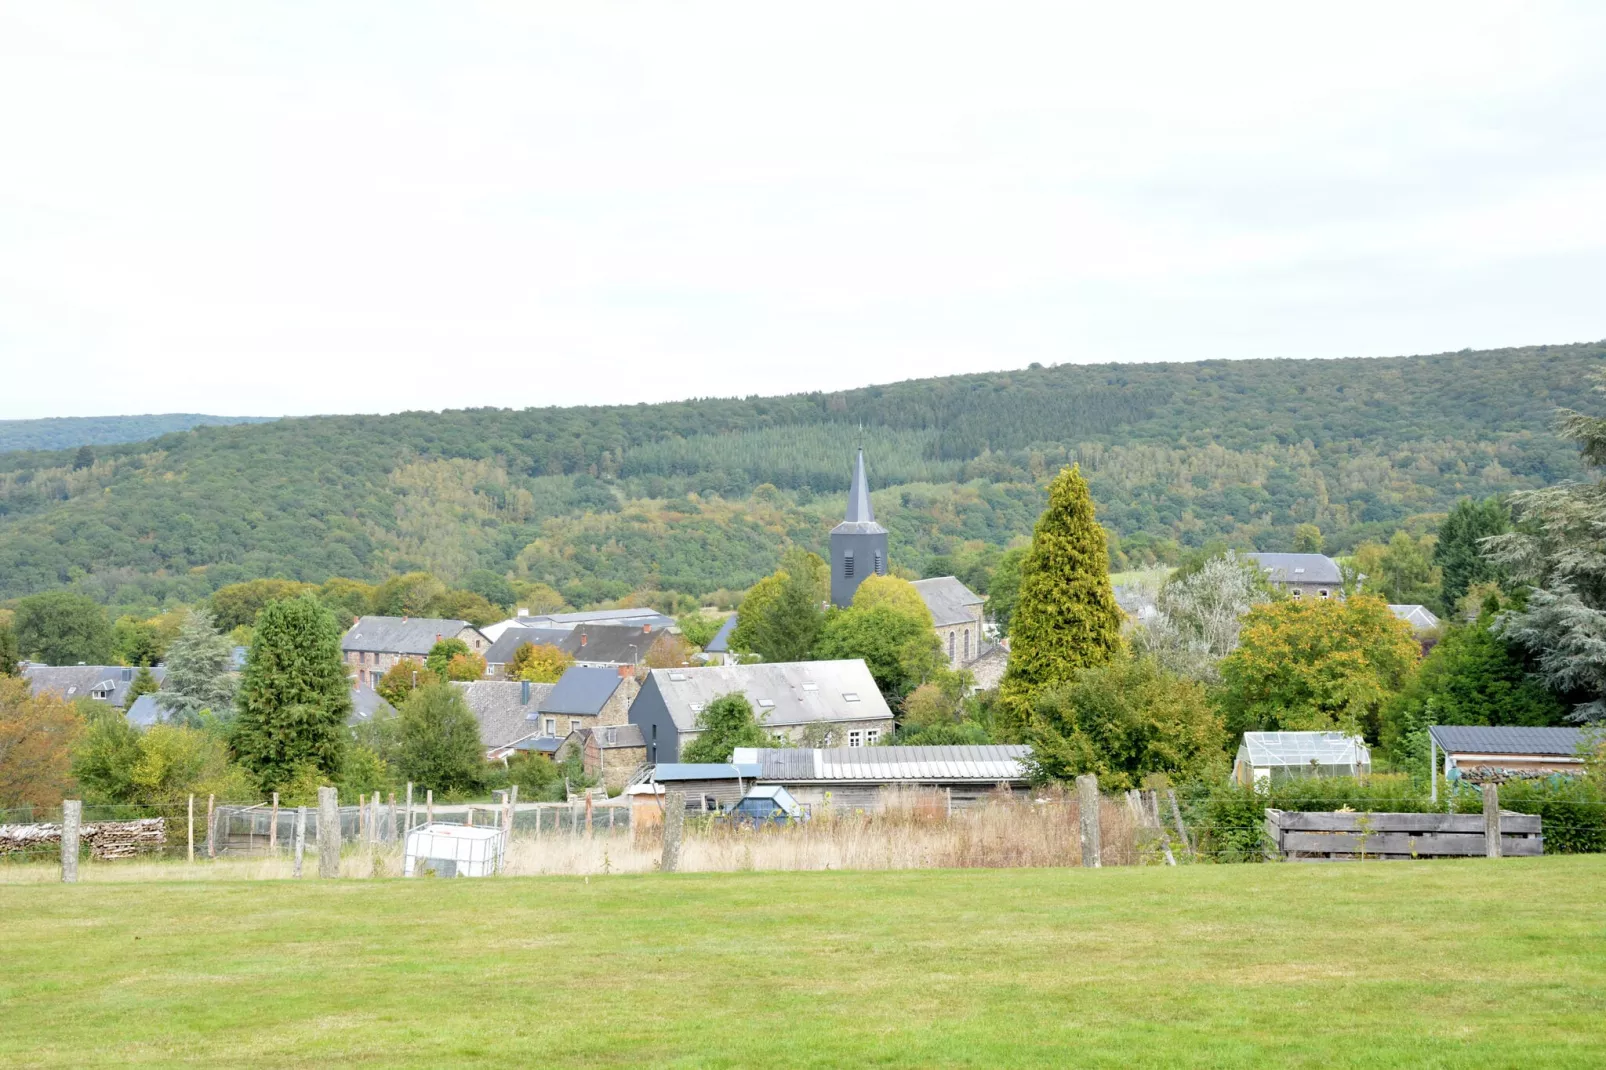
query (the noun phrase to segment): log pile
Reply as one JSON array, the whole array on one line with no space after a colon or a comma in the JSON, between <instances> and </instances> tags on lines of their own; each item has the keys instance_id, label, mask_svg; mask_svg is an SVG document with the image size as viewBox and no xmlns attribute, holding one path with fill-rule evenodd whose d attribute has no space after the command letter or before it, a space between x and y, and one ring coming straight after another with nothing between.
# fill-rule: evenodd
<instances>
[{"instance_id":1,"label":"log pile","mask_svg":"<svg viewBox=\"0 0 1606 1070\"><path fill-rule=\"evenodd\" d=\"M86 823L80 827L80 840L89 846L93 859L106 860L132 857L142 850L165 845L165 818L147 818L138 820ZM60 844L61 824L0 824L0 854Z\"/></svg>"}]
</instances>

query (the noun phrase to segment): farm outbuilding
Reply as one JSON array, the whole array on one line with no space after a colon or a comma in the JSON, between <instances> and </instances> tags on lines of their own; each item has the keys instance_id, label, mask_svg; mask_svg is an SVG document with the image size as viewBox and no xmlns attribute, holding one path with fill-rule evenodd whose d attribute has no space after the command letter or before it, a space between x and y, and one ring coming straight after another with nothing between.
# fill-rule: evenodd
<instances>
[{"instance_id":1,"label":"farm outbuilding","mask_svg":"<svg viewBox=\"0 0 1606 1070\"><path fill-rule=\"evenodd\" d=\"M795 800L807 806L878 811L890 796L910 791L941 792L945 807L960 808L982 802L1000 790L1012 791L1026 787L1029 777L1023 763L1031 751L1024 745L942 746L880 746L853 748L736 748L733 759L756 770L759 783L784 786Z\"/></svg>"},{"instance_id":2,"label":"farm outbuilding","mask_svg":"<svg viewBox=\"0 0 1606 1070\"><path fill-rule=\"evenodd\" d=\"M1356 776L1370 773L1371 764L1369 748L1361 737L1338 732L1312 732L1278 731L1274 732L1245 732L1235 761L1234 778L1244 785L1312 777Z\"/></svg>"},{"instance_id":3,"label":"farm outbuilding","mask_svg":"<svg viewBox=\"0 0 1606 1070\"><path fill-rule=\"evenodd\" d=\"M429 872L441 877L471 877L490 876L499 871L505 846L503 833L499 828L437 823L417 827L407 834L403 876L414 877Z\"/></svg>"},{"instance_id":4,"label":"farm outbuilding","mask_svg":"<svg viewBox=\"0 0 1606 1070\"><path fill-rule=\"evenodd\" d=\"M1506 779L1556 774L1579 775L1585 771L1585 758L1582 752L1587 741L1584 730L1572 727L1483 726L1435 726L1429 727L1430 765L1436 767L1441 753L1445 779Z\"/></svg>"}]
</instances>

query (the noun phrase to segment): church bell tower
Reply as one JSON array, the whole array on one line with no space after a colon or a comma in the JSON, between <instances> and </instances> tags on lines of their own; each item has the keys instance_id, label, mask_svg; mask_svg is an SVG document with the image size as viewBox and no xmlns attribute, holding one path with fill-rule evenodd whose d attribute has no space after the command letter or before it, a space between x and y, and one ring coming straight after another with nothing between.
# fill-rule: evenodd
<instances>
[{"instance_id":1,"label":"church bell tower","mask_svg":"<svg viewBox=\"0 0 1606 1070\"><path fill-rule=\"evenodd\" d=\"M888 535L886 529L875 521L865 471L863 447L858 450L856 465L849 494L845 519L830 533L831 600L834 605L844 608L850 604L860 583L869 575L885 575L888 570Z\"/></svg>"}]
</instances>

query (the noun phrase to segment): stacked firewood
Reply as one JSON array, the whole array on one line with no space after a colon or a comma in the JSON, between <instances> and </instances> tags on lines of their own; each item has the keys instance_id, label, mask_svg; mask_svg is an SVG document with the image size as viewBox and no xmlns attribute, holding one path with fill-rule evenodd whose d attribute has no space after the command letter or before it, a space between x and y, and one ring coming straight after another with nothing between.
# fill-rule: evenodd
<instances>
[{"instance_id":1,"label":"stacked firewood","mask_svg":"<svg viewBox=\"0 0 1606 1070\"><path fill-rule=\"evenodd\" d=\"M80 826L80 841L89 846L93 859L104 860L133 857L142 849L159 848L165 844L165 818L158 818L88 823ZM0 824L0 854L49 846L60 843L62 825L58 824Z\"/></svg>"}]
</instances>

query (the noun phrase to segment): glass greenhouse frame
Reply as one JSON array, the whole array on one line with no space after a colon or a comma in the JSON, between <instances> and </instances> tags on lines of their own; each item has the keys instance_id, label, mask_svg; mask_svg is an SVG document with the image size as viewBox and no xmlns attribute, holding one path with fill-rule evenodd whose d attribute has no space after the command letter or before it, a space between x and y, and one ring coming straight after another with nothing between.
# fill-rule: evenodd
<instances>
[{"instance_id":1,"label":"glass greenhouse frame","mask_svg":"<svg viewBox=\"0 0 1606 1070\"><path fill-rule=\"evenodd\" d=\"M1363 776L1371 771L1370 749L1361 737L1338 732L1245 732L1234 765L1234 778L1244 785L1314 777Z\"/></svg>"}]
</instances>

